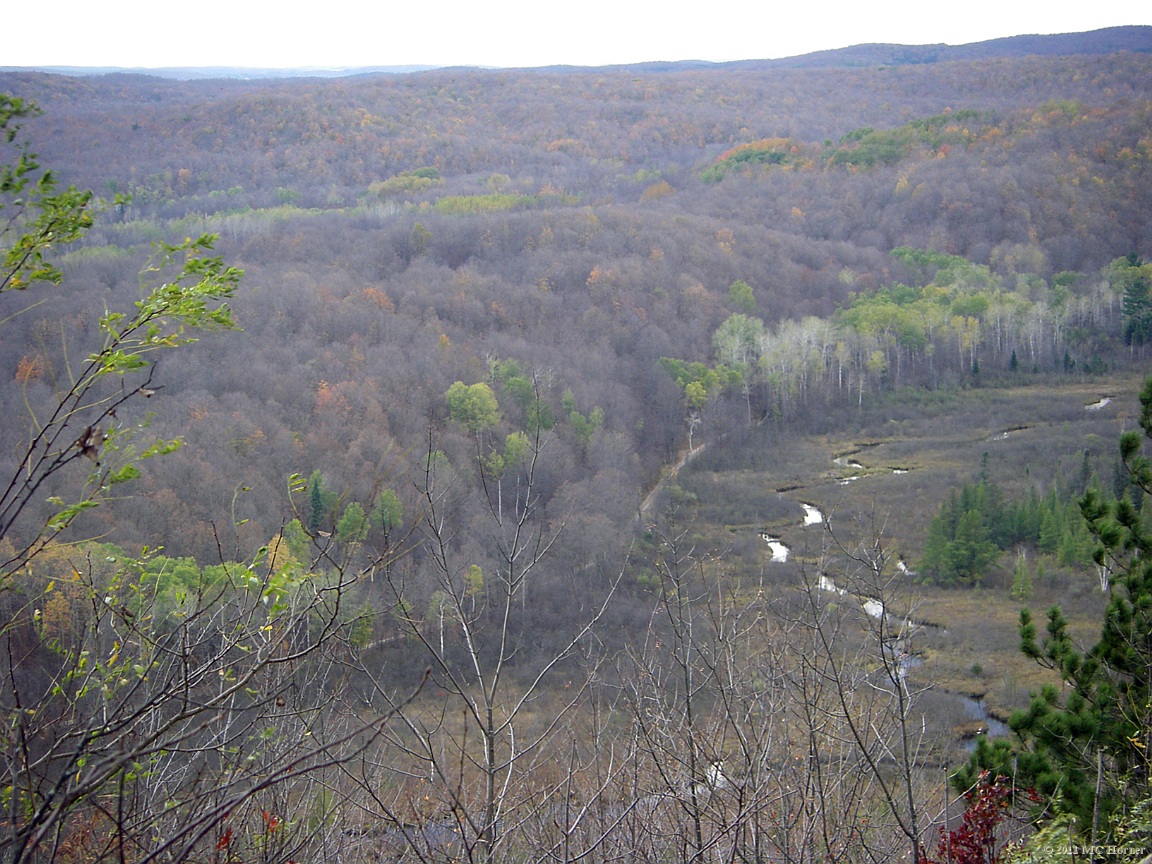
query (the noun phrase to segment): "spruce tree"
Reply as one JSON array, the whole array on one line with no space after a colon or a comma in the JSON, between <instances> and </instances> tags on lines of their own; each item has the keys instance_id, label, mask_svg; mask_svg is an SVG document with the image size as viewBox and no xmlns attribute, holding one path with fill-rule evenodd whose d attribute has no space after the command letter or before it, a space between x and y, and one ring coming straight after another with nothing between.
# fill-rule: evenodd
<instances>
[{"instance_id":1,"label":"spruce tree","mask_svg":"<svg viewBox=\"0 0 1152 864\"><path fill-rule=\"evenodd\" d=\"M1124 317L1124 339L1126 344L1142 345L1152 341L1152 267L1133 254L1113 262L1110 268L1114 287L1118 286L1122 292L1122 309Z\"/></svg>"},{"instance_id":2,"label":"spruce tree","mask_svg":"<svg viewBox=\"0 0 1152 864\"><path fill-rule=\"evenodd\" d=\"M329 519L329 510L332 496L325 491L323 477L318 469L310 475L308 492L307 527L309 533L314 535L328 527Z\"/></svg>"}]
</instances>

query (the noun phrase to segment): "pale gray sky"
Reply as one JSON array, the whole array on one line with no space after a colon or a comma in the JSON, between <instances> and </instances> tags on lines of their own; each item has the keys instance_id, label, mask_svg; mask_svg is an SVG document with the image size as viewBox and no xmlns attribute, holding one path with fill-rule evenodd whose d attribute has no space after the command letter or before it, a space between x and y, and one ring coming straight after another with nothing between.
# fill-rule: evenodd
<instances>
[{"instance_id":1,"label":"pale gray sky","mask_svg":"<svg viewBox=\"0 0 1152 864\"><path fill-rule=\"evenodd\" d=\"M0 66L53 65L155 67L173 66L330 67L381 65L474 65L518 67L556 64L599 65L657 60L729 60L776 58L870 42L960 44L1019 34L1076 32L1129 24L1152 24L1152 2L1131 0L1039 4L998 0L968 0L964 3L923 0L826 0L818 3L747 0L689 4L672 0L562 0L546 4L537 0L442 0L436 3L416 0L331 0L295 5L277 0L199 0L178 3L149 0L57 0L33 16L29 2L5 16L17 35L0 40Z\"/></svg>"}]
</instances>

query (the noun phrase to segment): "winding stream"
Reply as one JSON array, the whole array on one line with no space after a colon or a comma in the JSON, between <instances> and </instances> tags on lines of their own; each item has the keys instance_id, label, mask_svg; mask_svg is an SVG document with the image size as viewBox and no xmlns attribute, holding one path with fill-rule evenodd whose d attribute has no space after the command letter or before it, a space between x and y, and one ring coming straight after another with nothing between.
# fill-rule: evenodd
<instances>
[{"instance_id":1,"label":"winding stream","mask_svg":"<svg viewBox=\"0 0 1152 864\"><path fill-rule=\"evenodd\" d=\"M790 550L780 539L772 536L765 532L761 532L759 536L767 543L771 552L771 561L775 563L782 563L787 562Z\"/></svg>"},{"instance_id":2,"label":"winding stream","mask_svg":"<svg viewBox=\"0 0 1152 864\"><path fill-rule=\"evenodd\" d=\"M1011 731L1007 724L990 715L988 711L984 700L958 694L954 694L968 717L974 724L978 724L984 728L966 739L965 747L969 750L975 749L975 738L980 734L984 734L990 737L1002 737L1010 735Z\"/></svg>"},{"instance_id":3,"label":"winding stream","mask_svg":"<svg viewBox=\"0 0 1152 864\"><path fill-rule=\"evenodd\" d=\"M879 598L853 595L827 575L819 574L816 584L818 590L842 597L854 596L864 613L874 619L886 618L896 625L902 635L892 643L891 649L895 655L900 680L905 679L912 670L922 665L923 660L909 650L907 639L914 633L937 625L892 615ZM955 699L967 721L957 734L968 752L975 748L976 738L982 734L992 737L1008 736L1011 732L1007 724L990 715L984 699L950 691L940 691ZM766 532L760 532L760 536L768 545L773 563L786 563L789 557L789 548L781 539ZM801 502L804 513L800 526L805 527L823 524L826 520L821 510L813 504ZM896 569L904 575L914 575L903 560L897 560ZM893 469L897 473L907 473L906 469ZM863 467L858 462L850 467ZM837 464L846 464L838 458Z\"/></svg>"}]
</instances>

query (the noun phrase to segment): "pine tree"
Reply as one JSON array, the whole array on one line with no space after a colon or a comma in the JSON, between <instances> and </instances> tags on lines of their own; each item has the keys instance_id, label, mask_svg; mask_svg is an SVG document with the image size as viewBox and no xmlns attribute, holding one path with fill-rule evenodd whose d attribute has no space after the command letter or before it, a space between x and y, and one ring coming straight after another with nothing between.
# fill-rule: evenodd
<instances>
[{"instance_id":1,"label":"pine tree","mask_svg":"<svg viewBox=\"0 0 1152 864\"><path fill-rule=\"evenodd\" d=\"M1052 554L1056 552L1059 547L1061 535L1061 524L1055 508L1059 505L1050 497L1044 510L1040 525L1037 545L1040 551Z\"/></svg>"},{"instance_id":2,"label":"pine tree","mask_svg":"<svg viewBox=\"0 0 1152 864\"><path fill-rule=\"evenodd\" d=\"M957 580L965 584L979 585L985 572L995 561L999 552L996 544L989 539L989 531L985 524L979 511L974 509L966 512L957 524L956 533L952 546L952 568Z\"/></svg>"},{"instance_id":3,"label":"pine tree","mask_svg":"<svg viewBox=\"0 0 1152 864\"><path fill-rule=\"evenodd\" d=\"M917 569L929 574L942 584L949 584L955 580L951 557L951 547L959 517L958 512L960 507L957 494L954 489L948 502L941 505L940 511L930 524L925 541L922 558Z\"/></svg>"},{"instance_id":4,"label":"pine tree","mask_svg":"<svg viewBox=\"0 0 1152 864\"><path fill-rule=\"evenodd\" d=\"M1049 684L1033 696L1028 710L1015 713L1009 724L1016 736L1014 741L980 739L968 764L952 778L957 789L969 789L983 770L1016 778L1016 786L1033 786L1046 800L1049 814L1062 812L1073 817L1080 837L1091 843L1106 843L1134 804L1148 797L1152 788L1152 568L1152 528L1127 497L1107 502L1094 490L1086 492L1080 507L1090 532L1098 544L1096 562L1110 571L1109 598L1099 639L1093 648L1081 653L1069 634L1068 623L1058 606L1049 611L1046 636L1038 643L1036 627L1028 610L1021 612L1021 648L1026 655L1057 673L1060 684ZM1121 458L1133 481L1146 492L1152 489L1152 467L1138 432L1126 432L1121 437ZM1152 440L1152 377L1141 390L1143 436Z\"/></svg>"}]
</instances>

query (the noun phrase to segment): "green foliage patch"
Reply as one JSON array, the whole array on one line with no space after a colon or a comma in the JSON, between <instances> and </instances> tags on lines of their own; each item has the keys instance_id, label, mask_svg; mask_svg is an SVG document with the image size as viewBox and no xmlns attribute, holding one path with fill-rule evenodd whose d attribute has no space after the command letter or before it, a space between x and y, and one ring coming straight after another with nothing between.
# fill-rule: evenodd
<instances>
[{"instance_id":1,"label":"green foliage patch","mask_svg":"<svg viewBox=\"0 0 1152 864\"><path fill-rule=\"evenodd\" d=\"M766 138L738 145L724 152L707 168L701 174L701 179L710 183L720 181L733 172L747 167L763 165L780 166L799 164L806 158L798 144L787 138Z\"/></svg>"},{"instance_id":2,"label":"green foliage patch","mask_svg":"<svg viewBox=\"0 0 1152 864\"><path fill-rule=\"evenodd\" d=\"M952 147L966 147L975 142L990 123L988 116L976 110L967 109L950 113L921 118L891 129L858 128L843 135L837 145L826 144L823 148L786 138L765 138L740 144L724 152L700 173L701 179L708 183L718 182L734 172L758 166L815 168L819 166L871 169L879 166L896 164L919 153L945 155Z\"/></svg>"},{"instance_id":3,"label":"green foliage patch","mask_svg":"<svg viewBox=\"0 0 1152 864\"><path fill-rule=\"evenodd\" d=\"M838 146L827 155L828 164L835 166L848 166L867 169L899 162L920 150L939 152L945 147L964 146L977 139L983 125L981 113L974 110L964 110L951 113L922 118L889 130L859 129L845 135Z\"/></svg>"},{"instance_id":4,"label":"green foliage patch","mask_svg":"<svg viewBox=\"0 0 1152 864\"><path fill-rule=\"evenodd\" d=\"M1074 500L1062 498L1055 487L1048 496L1040 497L1034 491L1023 501L1009 501L998 485L988 479L954 490L930 525L919 568L923 576L945 585L979 585L1004 551L1019 545L1024 545L1055 557L1060 566L1084 568L1091 564L1095 546ZM1022 587L1028 578L1021 572L1014 575Z\"/></svg>"},{"instance_id":5,"label":"green foliage patch","mask_svg":"<svg viewBox=\"0 0 1152 864\"><path fill-rule=\"evenodd\" d=\"M369 185L369 193L383 198L420 193L443 183L439 170L431 167L424 167L409 171L401 172L382 181L375 182Z\"/></svg>"},{"instance_id":6,"label":"green foliage patch","mask_svg":"<svg viewBox=\"0 0 1152 864\"><path fill-rule=\"evenodd\" d=\"M524 209L537 205L540 200L538 196L508 193L491 193L475 195L449 196L437 200L433 208L438 212L447 215L471 215Z\"/></svg>"}]
</instances>

